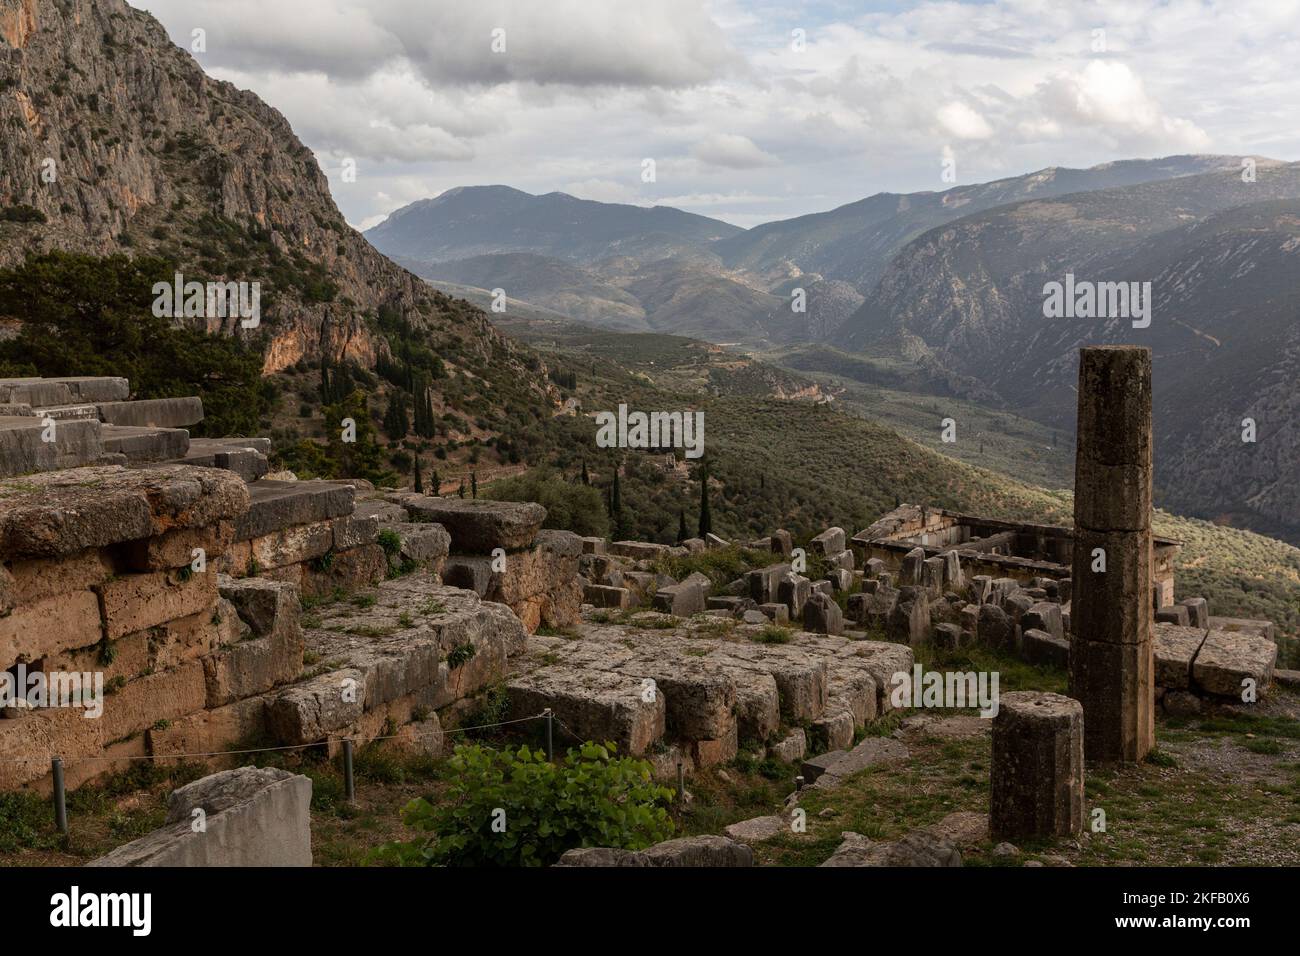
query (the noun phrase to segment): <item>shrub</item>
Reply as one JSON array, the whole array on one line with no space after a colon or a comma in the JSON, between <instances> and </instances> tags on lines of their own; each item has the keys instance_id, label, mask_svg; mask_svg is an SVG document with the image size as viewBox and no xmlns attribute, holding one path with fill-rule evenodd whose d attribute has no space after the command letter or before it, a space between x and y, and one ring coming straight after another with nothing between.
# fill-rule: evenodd
<instances>
[{"instance_id":1,"label":"shrub","mask_svg":"<svg viewBox=\"0 0 1300 956\"><path fill-rule=\"evenodd\" d=\"M666 809L673 792L654 783L648 762L628 757L613 757L614 745L586 742L555 763L547 762L544 752L522 746L516 750L495 751L478 745L459 745L449 763L449 786L444 802L434 805L419 797L403 809L403 821L426 836L386 845L377 856L385 862L429 866L548 866L569 849L590 845L638 850L671 836L673 826Z\"/></svg>"},{"instance_id":2,"label":"shrub","mask_svg":"<svg viewBox=\"0 0 1300 956\"><path fill-rule=\"evenodd\" d=\"M607 515L600 491L594 487L569 482L551 468L537 468L517 477L498 481L479 491L483 497L498 500L538 502L548 510L543 528L571 531L583 536L605 537L609 532Z\"/></svg>"}]
</instances>

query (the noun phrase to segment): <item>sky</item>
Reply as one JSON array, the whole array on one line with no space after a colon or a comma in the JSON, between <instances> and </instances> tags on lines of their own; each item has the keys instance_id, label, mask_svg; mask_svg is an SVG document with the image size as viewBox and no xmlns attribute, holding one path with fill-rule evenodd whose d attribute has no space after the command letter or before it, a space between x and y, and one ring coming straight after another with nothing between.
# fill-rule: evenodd
<instances>
[{"instance_id":1,"label":"sky","mask_svg":"<svg viewBox=\"0 0 1300 956\"><path fill-rule=\"evenodd\" d=\"M600 201L669 205L743 226L830 209L881 191L939 190L1055 166L1084 167L1120 159L1204 152L1300 160L1300 0L989 0L985 3L763 0L130 0L154 14L211 75L252 90L285 115L329 176L334 197L351 225L368 229L397 208L457 186L503 184L535 193L558 191Z\"/></svg>"}]
</instances>

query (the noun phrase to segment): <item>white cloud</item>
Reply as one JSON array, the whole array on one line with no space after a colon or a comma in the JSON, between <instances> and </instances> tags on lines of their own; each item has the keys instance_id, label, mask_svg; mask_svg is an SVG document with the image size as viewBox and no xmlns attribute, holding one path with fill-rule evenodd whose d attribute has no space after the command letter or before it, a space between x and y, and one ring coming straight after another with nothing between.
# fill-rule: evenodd
<instances>
[{"instance_id":1,"label":"white cloud","mask_svg":"<svg viewBox=\"0 0 1300 956\"><path fill-rule=\"evenodd\" d=\"M1082 166L1123 158L1200 151L1300 159L1300 129L1291 121L1300 93L1300 0L1101 0L1093 4L1049 4L1036 0L924 0L904 6L808 0L790 6L763 0L146 0L132 0L160 17L177 42L188 48L191 28L207 29L208 52L197 57L209 72L253 90L283 113L321 160L345 216L358 223L455 186L502 182L537 194L560 189L588 198L644 205L674 201L744 225L824 209L883 190L940 189L943 149L951 146L961 184L1055 165ZM337 172L344 156L358 159L358 182L343 183ZM657 182L641 182L641 158L657 158ZM490 52L491 29L506 28L506 53ZM791 49L790 29L806 29L806 49ZM1106 29L1106 51L1091 49L1095 28Z\"/></svg>"},{"instance_id":2,"label":"white cloud","mask_svg":"<svg viewBox=\"0 0 1300 956\"><path fill-rule=\"evenodd\" d=\"M693 155L705 164L732 169L750 169L774 164L777 159L762 150L751 140L743 135L720 133L714 133L709 135L693 149Z\"/></svg>"},{"instance_id":3,"label":"white cloud","mask_svg":"<svg viewBox=\"0 0 1300 956\"><path fill-rule=\"evenodd\" d=\"M942 127L953 136L962 139L986 139L993 134L993 129L980 113L961 102L953 101L942 106L937 112L936 117Z\"/></svg>"}]
</instances>

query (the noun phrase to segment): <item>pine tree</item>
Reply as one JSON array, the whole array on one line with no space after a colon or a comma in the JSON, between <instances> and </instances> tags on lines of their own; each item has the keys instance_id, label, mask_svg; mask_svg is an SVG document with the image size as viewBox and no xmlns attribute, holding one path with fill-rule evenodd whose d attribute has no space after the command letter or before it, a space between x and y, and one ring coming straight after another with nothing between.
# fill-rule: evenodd
<instances>
[{"instance_id":1,"label":"pine tree","mask_svg":"<svg viewBox=\"0 0 1300 956\"><path fill-rule=\"evenodd\" d=\"M706 463L702 468L701 487L701 498L698 537L703 538L712 532L708 485L708 467Z\"/></svg>"},{"instance_id":2,"label":"pine tree","mask_svg":"<svg viewBox=\"0 0 1300 956\"><path fill-rule=\"evenodd\" d=\"M419 455L414 455L414 491L418 494L423 494L423 487L420 469Z\"/></svg>"},{"instance_id":3,"label":"pine tree","mask_svg":"<svg viewBox=\"0 0 1300 956\"><path fill-rule=\"evenodd\" d=\"M399 391L393 391L390 395L387 409L384 416L383 423L384 431L391 440L398 441L406 437L409 431L409 423L407 415L405 396Z\"/></svg>"},{"instance_id":4,"label":"pine tree","mask_svg":"<svg viewBox=\"0 0 1300 956\"><path fill-rule=\"evenodd\" d=\"M678 545L689 537L684 509L679 509L679 526L677 539Z\"/></svg>"}]
</instances>

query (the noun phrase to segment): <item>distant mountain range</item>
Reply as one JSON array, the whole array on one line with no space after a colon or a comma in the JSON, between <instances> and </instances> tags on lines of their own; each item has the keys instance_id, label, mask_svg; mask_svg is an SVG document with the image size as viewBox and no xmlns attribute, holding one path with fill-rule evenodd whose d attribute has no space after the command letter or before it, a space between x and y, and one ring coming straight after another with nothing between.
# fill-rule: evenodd
<instances>
[{"instance_id":1,"label":"distant mountain range","mask_svg":"<svg viewBox=\"0 0 1300 956\"><path fill-rule=\"evenodd\" d=\"M402 209L365 235L428 280L484 289L501 288L512 298L589 324L617 330L669 332L754 348L783 346L788 363L805 371L835 371L846 353L859 354L919 389L1002 407L1066 430L1072 428L1078 346L1106 342L1148 343L1155 353L1159 482L1163 503L1201 514L1300 537L1300 341L1295 309L1300 305L1300 166L1256 157L1255 181L1243 181L1241 157L1178 156L1111 163L1083 170L1057 168L941 192L879 194L833 210L745 229L675 210L601 204L557 194L536 197L503 187L463 188ZM1153 322L1140 331L1127 319L1046 319L1042 287L1068 274L1093 282L1152 282ZM1255 418L1260 435L1253 445L1239 440L1242 419ZM840 350L787 349L802 343L826 343ZM807 310L794 312L791 299L802 288Z\"/></svg>"}]
</instances>

